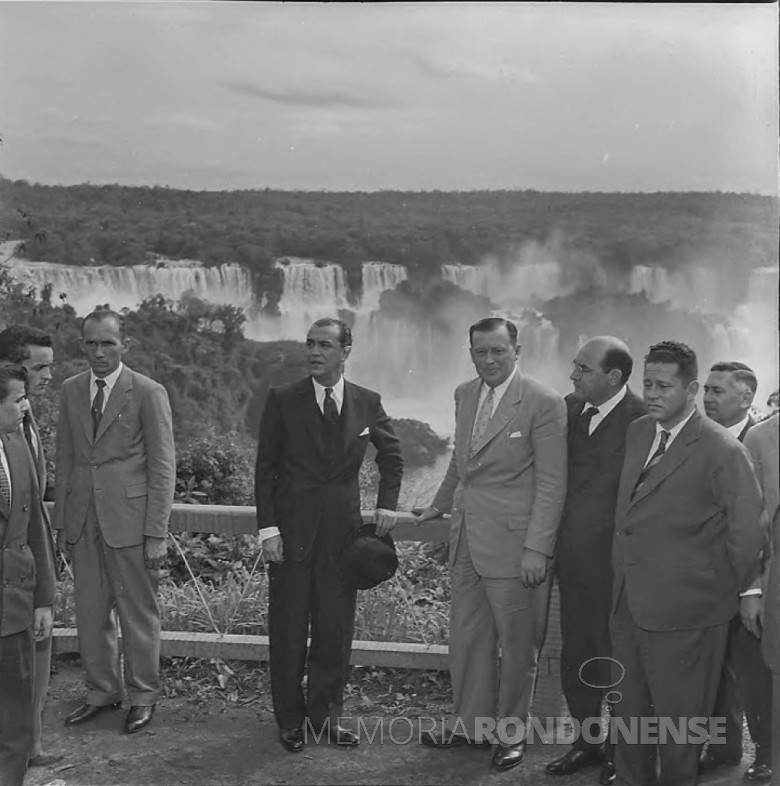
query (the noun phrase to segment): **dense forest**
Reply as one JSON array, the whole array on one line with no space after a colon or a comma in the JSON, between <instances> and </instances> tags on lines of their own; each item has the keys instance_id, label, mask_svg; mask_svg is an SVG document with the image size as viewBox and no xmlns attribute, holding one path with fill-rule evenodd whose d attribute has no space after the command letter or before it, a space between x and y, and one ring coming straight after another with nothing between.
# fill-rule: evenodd
<instances>
[{"instance_id":1,"label":"dense forest","mask_svg":"<svg viewBox=\"0 0 780 786\"><path fill-rule=\"evenodd\" d=\"M675 267L705 257L710 265L752 267L777 264L778 200L755 195L712 193L556 193L525 191L430 192L290 192L270 190L198 192L156 187L92 186L47 186L0 178L0 226L6 238L26 241L21 253L29 258L74 265L124 265L151 262L156 256L200 260L206 264L237 262L253 270L263 291L275 290L273 259L292 256L339 262L346 268L351 290L360 293L360 263L375 260L407 265L412 277L430 277L444 263L477 264L487 253L506 258L525 241L547 242L554 234L567 254L593 254L607 268L649 264Z\"/></svg>"}]
</instances>

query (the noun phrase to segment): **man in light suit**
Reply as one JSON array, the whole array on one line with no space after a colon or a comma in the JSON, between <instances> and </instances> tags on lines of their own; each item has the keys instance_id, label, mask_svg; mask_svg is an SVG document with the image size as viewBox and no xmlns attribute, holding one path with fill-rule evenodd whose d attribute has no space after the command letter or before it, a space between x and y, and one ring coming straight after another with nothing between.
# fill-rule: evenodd
<instances>
[{"instance_id":1,"label":"man in light suit","mask_svg":"<svg viewBox=\"0 0 780 786\"><path fill-rule=\"evenodd\" d=\"M711 742L702 756L699 764L700 772L707 772L723 766L738 765L742 758L743 707L755 748L754 760L744 774L744 780L749 783L768 783L771 779L771 673L762 658L760 639L749 632L743 623L740 614L736 614L730 625L724 664L713 717L726 719L725 740L719 744ZM747 435L755 423L749 412L757 389L757 379L754 371L742 362L718 362L712 366L704 386L703 402L706 415L726 429L742 443ZM762 591L759 584L746 590L742 597L749 597Z\"/></svg>"},{"instance_id":2,"label":"man in light suit","mask_svg":"<svg viewBox=\"0 0 780 786\"><path fill-rule=\"evenodd\" d=\"M668 341L652 346L645 360L643 386L648 415L633 422L629 428L617 502L613 562L615 582L611 627L614 659L621 664L620 700L612 706L618 730L616 763L618 779L633 786L686 786L698 783L698 761L704 739L704 720L711 716L721 672L729 624L738 607L739 592L747 588L757 571L764 534L761 495L747 451L731 433L699 414L694 403L698 391L696 354L684 344ZM644 718L658 718L678 731L661 733L640 725ZM680 718L684 723L679 740ZM660 778L656 771L660 756Z\"/></svg>"},{"instance_id":3,"label":"man in light suit","mask_svg":"<svg viewBox=\"0 0 780 786\"><path fill-rule=\"evenodd\" d=\"M126 733L135 733L150 723L159 694L159 648L160 622L156 596L161 566L166 556L166 538L175 485L175 462L171 412L165 388L121 363L125 348L122 316L108 310L97 310L83 318L81 344L91 369L66 380L62 388L56 452L55 526L59 548L73 560L78 635L87 684L86 702L65 719L67 725L88 721L106 709L121 705L123 695L116 627L112 613L115 608L122 628L124 652L124 680L131 706L125 721Z\"/></svg>"},{"instance_id":4,"label":"man in light suit","mask_svg":"<svg viewBox=\"0 0 780 786\"><path fill-rule=\"evenodd\" d=\"M51 336L40 330L26 325L11 325L0 332L0 361L9 361L23 366L27 373L27 389L28 401L40 398L47 388L52 376L53 352ZM50 680L52 645L52 636L35 642L35 664L33 745L30 753L29 766L34 767L49 766L64 758L60 755L46 754L42 752L42 714ZM23 429L37 473L38 488L40 492L41 510L47 532L52 574L57 577L54 545L48 511L43 502L47 486L47 474L46 459L37 423L31 405L24 416Z\"/></svg>"},{"instance_id":5,"label":"man in light suit","mask_svg":"<svg viewBox=\"0 0 780 786\"><path fill-rule=\"evenodd\" d=\"M633 368L633 360L627 346L619 339L607 336L591 339L582 346L573 362L572 380L576 391L566 397L568 413L568 485L565 505L557 542L555 567L560 593L562 650L561 655L561 681L569 712L582 725L587 719L600 717L606 686L611 684L609 619L611 614L612 582L611 553L617 495L625 448L626 432L631 422L647 413L644 404L626 385ZM570 751L547 764L546 771L554 775L570 775L589 765L601 763L600 782L608 784L615 780L611 745L603 747L580 734Z\"/></svg>"},{"instance_id":6,"label":"man in light suit","mask_svg":"<svg viewBox=\"0 0 780 786\"><path fill-rule=\"evenodd\" d=\"M767 568L763 584L763 595L754 594L744 597L741 602L741 615L744 626L756 637L762 640L763 655L772 675L772 727L780 730L780 417L776 411L771 417L755 425L745 437L745 445L752 457L763 495L765 510L772 523L766 550ZM780 774L780 742L775 738L771 747L771 772Z\"/></svg>"},{"instance_id":7,"label":"man in light suit","mask_svg":"<svg viewBox=\"0 0 780 786\"><path fill-rule=\"evenodd\" d=\"M48 537L42 515L35 471L21 426L27 407L25 369L18 365L2 362L0 366L0 782L5 786L22 786L33 741L34 709L33 703L35 660L34 643L51 636L54 583Z\"/></svg>"},{"instance_id":8,"label":"man in light suit","mask_svg":"<svg viewBox=\"0 0 780 786\"><path fill-rule=\"evenodd\" d=\"M307 334L306 343L310 377L270 390L260 423L255 485L258 524L264 556L269 563L269 638L272 698L282 746L291 753L300 753L310 732L317 742L323 736L338 745L352 747L359 743L358 735L340 725L343 690L349 668L357 591L343 581L340 561L346 537L361 524L359 472L369 442L375 446L380 478L375 516L376 534L385 535L395 526L396 508L402 477L402 449L377 393L344 380L344 366L352 347L350 326L337 319L316 320ZM307 635L311 624L311 645L308 652L307 697L301 685L307 660Z\"/></svg>"},{"instance_id":9,"label":"man in light suit","mask_svg":"<svg viewBox=\"0 0 780 786\"><path fill-rule=\"evenodd\" d=\"M451 512L450 565L452 588L449 652L455 710L448 730L423 736L424 743L442 747L499 740L492 757L493 767L504 771L521 763L526 745L522 725L527 724L534 686L539 652L546 625L552 558L566 490L566 407L561 397L532 378L520 373L516 366L519 350L516 325L505 319L487 318L472 325L469 332L472 358L479 377L457 387L455 394L456 420L455 446L449 468L431 506L420 515L419 523ZM507 729L496 738L485 725L497 717ZM500 666L496 672L499 645L501 650ZM518 726L510 730L508 719Z\"/></svg>"}]
</instances>

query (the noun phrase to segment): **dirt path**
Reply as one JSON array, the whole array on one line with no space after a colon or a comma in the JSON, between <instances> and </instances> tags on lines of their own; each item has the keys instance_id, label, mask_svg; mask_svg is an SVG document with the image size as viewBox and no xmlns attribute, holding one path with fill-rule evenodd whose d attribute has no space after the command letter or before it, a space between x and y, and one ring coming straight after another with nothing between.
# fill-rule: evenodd
<instances>
[{"instance_id":1,"label":"dirt path","mask_svg":"<svg viewBox=\"0 0 780 786\"><path fill-rule=\"evenodd\" d=\"M372 744L365 741L355 750L344 750L328 744L308 745L303 754L291 755L278 744L274 720L267 711L247 707L225 709L182 698L163 699L151 726L131 737L121 732L124 712L107 712L84 727L66 728L61 720L78 704L82 696L81 669L64 664L54 677L46 712L44 735L45 751L65 756L50 768L29 770L25 786L250 786L320 784L439 784L471 786L565 785L561 779L544 774L544 763L563 752L566 746L536 743L528 747L525 764L506 774L490 772L490 752L485 749L438 751L417 744L416 728L405 721L396 721L391 731L388 719L381 728L377 716L362 716L363 730L376 735ZM564 780L566 786L598 783L598 770L589 770ZM722 786L741 783L743 766L707 783ZM412 742L398 744L413 732Z\"/></svg>"}]
</instances>

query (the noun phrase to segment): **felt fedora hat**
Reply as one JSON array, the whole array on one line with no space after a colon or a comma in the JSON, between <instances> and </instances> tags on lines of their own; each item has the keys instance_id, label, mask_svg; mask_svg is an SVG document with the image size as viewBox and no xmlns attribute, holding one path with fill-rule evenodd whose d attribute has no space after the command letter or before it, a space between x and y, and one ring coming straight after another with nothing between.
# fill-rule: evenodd
<instances>
[{"instance_id":1,"label":"felt fedora hat","mask_svg":"<svg viewBox=\"0 0 780 786\"><path fill-rule=\"evenodd\" d=\"M356 589L369 589L394 576L398 566L398 559L392 537L388 534L377 537L375 524L365 524L351 531L346 537L342 554L342 575L345 583Z\"/></svg>"}]
</instances>

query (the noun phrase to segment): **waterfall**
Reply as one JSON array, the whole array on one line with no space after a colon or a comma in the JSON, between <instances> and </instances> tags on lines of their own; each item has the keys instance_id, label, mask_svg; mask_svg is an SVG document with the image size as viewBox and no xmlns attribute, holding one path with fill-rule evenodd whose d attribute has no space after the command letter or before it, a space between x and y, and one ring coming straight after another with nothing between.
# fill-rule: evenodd
<instances>
[{"instance_id":1,"label":"waterfall","mask_svg":"<svg viewBox=\"0 0 780 786\"><path fill-rule=\"evenodd\" d=\"M360 309L363 312L369 313L379 308L379 302L382 292L393 289L400 283L408 278L407 269L401 265L378 262L367 262L362 264L362 295Z\"/></svg>"},{"instance_id":2,"label":"waterfall","mask_svg":"<svg viewBox=\"0 0 780 786\"><path fill-rule=\"evenodd\" d=\"M503 272L495 261L490 261L485 264L477 266L454 264L442 265L442 277L464 290L480 296L485 296L504 307L528 305L549 300L562 293L561 270L557 262L551 261L517 264Z\"/></svg>"},{"instance_id":3,"label":"waterfall","mask_svg":"<svg viewBox=\"0 0 780 786\"><path fill-rule=\"evenodd\" d=\"M718 271L714 269L697 266L671 272L662 267L653 267L638 264L631 272L628 290L630 294L644 294L651 303L668 303L674 308L705 313L719 313L730 299L724 291Z\"/></svg>"}]
</instances>

